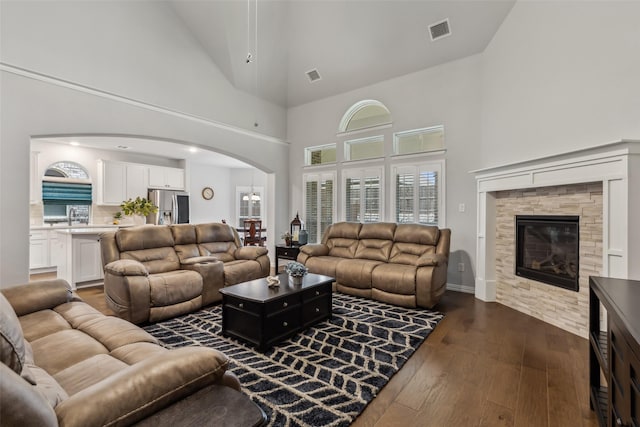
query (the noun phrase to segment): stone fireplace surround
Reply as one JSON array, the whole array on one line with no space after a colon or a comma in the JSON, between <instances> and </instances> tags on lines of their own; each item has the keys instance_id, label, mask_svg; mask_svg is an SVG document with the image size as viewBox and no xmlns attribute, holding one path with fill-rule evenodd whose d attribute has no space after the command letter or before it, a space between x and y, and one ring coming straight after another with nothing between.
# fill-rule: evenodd
<instances>
[{"instance_id":1,"label":"stone fireplace surround","mask_svg":"<svg viewBox=\"0 0 640 427\"><path fill-rule=\"evenodd\" d=\"M640 221L634 220L640 217L640 141L624 140L600 146L508 165L474 171L477 182L477 268L475 288L475 297L485 301L496 301L555 325L583 337L587 337L588 299L588 275L597 275L640 280L640 257ZM513 218L514 214L580 215L581 241L580 292L569 291L515 276L514 252L515 244ZM589 236L587 241L582 241L582 231L585 226Z\"/></svg>"}]
</instances>

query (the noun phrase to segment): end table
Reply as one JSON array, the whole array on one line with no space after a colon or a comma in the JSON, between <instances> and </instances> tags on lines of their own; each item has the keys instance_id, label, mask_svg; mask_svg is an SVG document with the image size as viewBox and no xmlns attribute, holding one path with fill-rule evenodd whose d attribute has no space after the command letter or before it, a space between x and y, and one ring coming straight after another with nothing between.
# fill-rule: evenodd
<instances>
[{"instance_id":1,"label":"end table","mask_svg":"<svg viewBox=\"0 0 640 427\"><path fill-rule=\"evenodd\" d=\"M278 260L282 259L295 261L300 251L300 246L288 246L281 244L280 245L276 245L275 250L275 273L278 274Z\"/></svg>"}]
</instances>

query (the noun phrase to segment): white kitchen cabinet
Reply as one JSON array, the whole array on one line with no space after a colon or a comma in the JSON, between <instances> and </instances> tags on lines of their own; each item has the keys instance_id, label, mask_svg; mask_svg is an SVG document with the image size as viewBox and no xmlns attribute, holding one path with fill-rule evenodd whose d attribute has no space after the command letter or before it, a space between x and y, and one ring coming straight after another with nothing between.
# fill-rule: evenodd
<instances>
[{"instance_id":1,"label":"white kitchen cabinet","mask_svg":"<svg viewBox=\"0 0 640 427\"><path fill-rule=\"evenodd\" d=\"M101 261L100 245L98 235L83 235L73 237L73 279L75 283L99 280L103 278L103 273Z\"/></svg>"},{"instance_id":2,"label":"white kitchen cabinet","mask_svg":"<svg viewBox=\"0 0 640 427\"><path fill-rule=\"evenodd\" d=\"M98 160L98 173L97 204L102 205L120 205L126 198L126 164L121 162L117 162Z\"/></svg>"},{"instance_id":3,"label":"white kitchen cabinet","mask_svg":"<svg viewBox=\"0 0 640 427\"><path fill-rule=\"evenodd\" d=\"M184 169L158 166L149 166L148 171L148 183L150 188L168 189L179 190L184 190L185 177L184 176Z\"/></svg>"},{"instance_id":4,"label":"white kitchen cabinet","mask_svg":"<svg viewBox=\"0 0 640 427\"><path fill-rule=\"evenodd\" d=\"M103 160L98 160L98 169L97 204L102 205L119 205L124 201L130 198L134 199L137 197L147 197L147 170L149 166L140 164Z\"/></svg>"},{"instance_id":5,"label":"white kitchen cabinet","mask_svg":"<svg viewBox=\"0 0 640 427\"><path fill-rule=\"evenodd\" d=\"M131 198L142 197L146 198L148 189L146 177L146 171L149 166L137 164L126 164L126 198L124 200Z\"/></svg>"},{"instance_id":6,"label":"white kitchen cabinet","mask_svg":"<svg viewBox=\"0 0 640 427\"><path fill-rule=\"evenodd\" d=\"M30 265L30 269L36 269L45 268L50 266L49 259L49 252L48 231L32 231L30 235L30 251L29 255Z\"/></svg>"}]
</instances>

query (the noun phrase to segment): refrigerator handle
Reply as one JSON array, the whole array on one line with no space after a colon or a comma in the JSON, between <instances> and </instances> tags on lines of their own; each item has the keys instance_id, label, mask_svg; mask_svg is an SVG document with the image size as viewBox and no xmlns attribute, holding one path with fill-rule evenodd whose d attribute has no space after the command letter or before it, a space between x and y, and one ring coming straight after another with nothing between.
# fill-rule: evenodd
<instances>
[{"instance_id":1,"label":"refrigerator handle","mask_svg":"<svg viewBox=\"0 0 640 427\"><path fill-rule=\"evenodd\" d=\"M171 221L173 225L178 223L178 206L177 195L172 193L171 198L172 213L172 217Z\"/></svg>"}]
</instances>

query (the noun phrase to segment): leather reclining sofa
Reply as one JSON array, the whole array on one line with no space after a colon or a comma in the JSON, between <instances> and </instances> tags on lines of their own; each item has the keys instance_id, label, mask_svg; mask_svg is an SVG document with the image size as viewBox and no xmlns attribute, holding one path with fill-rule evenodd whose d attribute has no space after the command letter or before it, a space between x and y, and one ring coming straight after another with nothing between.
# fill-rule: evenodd
<instances>
[{"instance_id":1,"label":"leather reclining sofa","mask_svg":"<svg viewBox=\"0 0 640 427\"><path fill-rule=\"evenodd\" d=\"M431 308L436 305L445 292L451 233L449 229L441 229L437 227L417 224L365 223L340 222L329 226L323 236L320 244L309 244L301 246L297 261L306 265L310 272L334 277L336 291L407 307L420 307Z\"/></svg>"},{"instance_id":2,"label":"leather reclining sofa","mask_svg":"<svg viewBox=\"0 0 640 427\"><path fill-rule=\"evenodd\" d=\"M232 391L227 388L241 390L237 378L227 370L229 361L223 353L208 347L184 347L172 350L162 347L149 333L122 319L102 314L71 293L67 282L58 279L31 283L1 290L0 297L0 420L1 426L75 426L82 427L132 424L166 414L185 415L184 403L203 393L213 393L207 405L227 406L223 396ZM235 410L232 401L228 411ZM234 396L247 397L233 391Z\"/></svg>"},{"instance_id":3,"label":"leather reclining sofa","mask_svg":"<svg viewBox=\"0 0 640 427\"><path fill-rule=\"evenodd\" d=\"M220 288L246 281L268 276L271 264L265 247L242 246L237 231L229 225L220 223L200 224L155 225L127 228L100 234L100 238L104 276L104 290L107 303L117 316L134 323L154 322L191 312L221 300Z\"/></svg>"}]
</instances>

